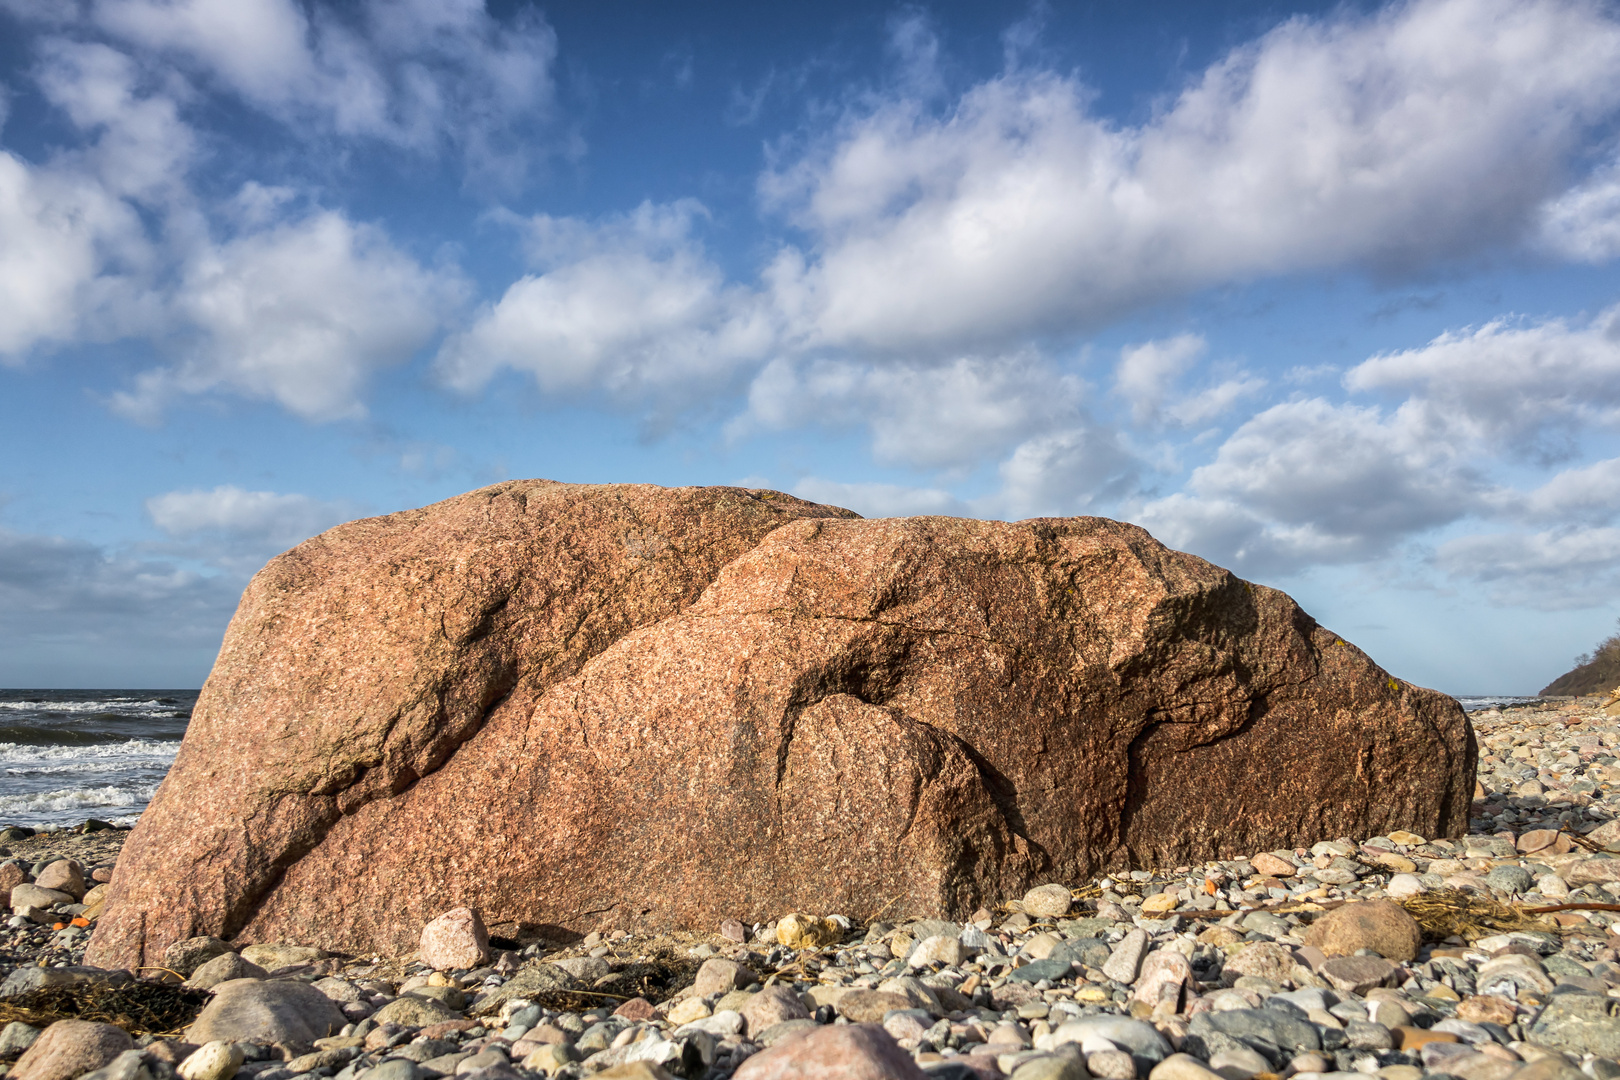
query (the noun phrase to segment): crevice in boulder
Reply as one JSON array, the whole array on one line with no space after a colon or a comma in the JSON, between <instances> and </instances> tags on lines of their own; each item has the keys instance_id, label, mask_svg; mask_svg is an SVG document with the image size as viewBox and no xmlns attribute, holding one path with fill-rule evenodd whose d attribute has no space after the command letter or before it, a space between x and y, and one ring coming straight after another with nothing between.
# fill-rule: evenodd
<instances>
[{"instance_id":1,"label":"crevice in boulder","mask_svg":"<svg viewBox=\"0 0 1620 1080\"><path fill-rule=\"evenodd\" d=\"M1130 869L1152 869L1147 864L1152 858L1135 848L1130 839L1134 820L1150 796L1149 788L1150 780L1143 757L1145 749L1160 729L1168 725L1192 727L1197 721L1178 721L1165 716L1162 710L1149 709L1141 728L1128 744L1126 767L1126 789L1118 817L1117 848L1124 854ZM1242 736L1269 712L1270 704L1266 695L1258 694L1249 698L1245 718L1235 727L1200 738L1195 736L1184 746L1177 748L1179 752L1210 746Z\"/></svg>"},{"instance_id":2,"label":"crevice in boulder","mask_svg":"<svg viewBox=\"0 0 1620 1080\"><path fill-rule=\"evenodd\" d=\"M847 695L874 707L885 707L895 691L893 671L903 665L906 649L902 647L898 656L887 656L883 664L836 661L825 668L805 673L797 682L780 716L775 788L779 793L785 780L788 760L799 717L805 710L832 696Z\"/></svg>"},{"instance_id":3,"label":"crevice in boulder","mask_svg":"<svg viewBox=\"0 0 1620 1080\"><path fill-rule=\"evenodd\" d=\"M252 922L266 898L279 886L289 869L323 843L337 822L379 798L392 798L403 794L446 765L460 748L486 726L491 716L507 701L520 679L515 672L503 671L486 690L485 703L476 721L461 732L447 732L443 693L439 692L440 734L449 736L433 749L430 766L419 772L407 764L381 774L389 777L386 783L379 782L362 797L346 802L342 796L355 792L367 775L377 772L377 767L359 769L347 787L337 793L320 795L284 792L280 799L320 799L320 807L307 828L263 869L256 884L245 884L226 913L220 935L229 940Z\"/></svg>"},{"instance_id":4,"label":"crevice in boulder","mask_svg":"<svg viewBox=\"0 0 1620 1080\"><path fill-rule=\"evenodd\" d=\"M1024 840L1031 852L1038 852L1044 861L1047 857L1045 849L1031 838L1019 802L1017 789L1013 782L998 770L971 744L949 732L941 732L953 739L977 771L988 795L997 808L1010 833Z\"/></svg>"}]
</instances>

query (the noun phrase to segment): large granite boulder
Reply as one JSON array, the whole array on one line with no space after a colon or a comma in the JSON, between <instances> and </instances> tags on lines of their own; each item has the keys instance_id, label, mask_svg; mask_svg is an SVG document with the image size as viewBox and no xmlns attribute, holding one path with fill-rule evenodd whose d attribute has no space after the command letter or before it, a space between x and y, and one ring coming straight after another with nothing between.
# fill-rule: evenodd
<instances>
[{"instance_id":1,"label":"large granite boulder","mask_svg":"<svg viewBox=\"0 0 1620 1080\"><path fill-rule=\"evenodd\" d=\"M1395 679L1279 593L1162 546L1137 527L1097 518L992 522L934 517L869 521L772 492L522 482L502 484L416 511L341 526L278 557L248 587L173 769L127 844L86 960L103 965L150 963L170 942L206 933L246 941L297 940L344 951L406 953L434 915L467 904L487 922L654 928L769 918L792 910L955 915L1039 883L1403 828L1434 837L1465 829L1477 751L1470 726L1454 700Z\"/></svg>"}]
</instances>

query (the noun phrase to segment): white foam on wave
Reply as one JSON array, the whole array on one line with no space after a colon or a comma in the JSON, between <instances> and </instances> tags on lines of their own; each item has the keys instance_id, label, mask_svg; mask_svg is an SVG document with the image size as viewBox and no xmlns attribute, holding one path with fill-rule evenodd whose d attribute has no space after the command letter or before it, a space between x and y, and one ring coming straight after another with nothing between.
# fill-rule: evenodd
<instances>
[{"instance_id":1,"label":"white foam on wave","mask_svg":"<svg viewBox=\"0 0 1620 1080\"><path fill-rule=\"evenodd\" d=\"M1469 695L1467 696L1457 696L1456 699L1466 712L1482 711L1487 709L1522 703L1540 701L1540 697L1528 696L1502 695Z\"/></svg>"},{"instance_id":2,"label":"white foam on wave","mask_svg":"<svg viewBox=\"0 0 1620 1080\"><path fill-rule=\"evenodd\" d=\"M116 808L142 806L151 799L157 788L156 783L132 788L113 786L86 788L77 787L27 794L0 796L0 815L73 810L102 807Z\"/></svg>"},{"instance_id":3,"label":"white foam on wave","mask_svg":"<svg viewBox=\"0 0 1620 1080\"><path fill-rule=\"evenodd\" d=\"M19 769L30 772L81 771L126 767L147 762L169 764L175 757L181 744L177 741L134 739L121 742L79 746L67 745L36 745L0 742L0 765L9 774L16 774Z\"/></svg>"},{"instance_id":4,"label":"white foam on wave","mask_svg":"<svg viewBox=\"0 0 1620 1080\"><path fill-rule=\"evenodd\" d=\"M141 711L148 712L161 711L172 714L177 708L177 704L151 700L113 699L85 701L65 701L41 699L30 701L0 701L0 712L109 713Z\"/></svg>"}]
</instances>

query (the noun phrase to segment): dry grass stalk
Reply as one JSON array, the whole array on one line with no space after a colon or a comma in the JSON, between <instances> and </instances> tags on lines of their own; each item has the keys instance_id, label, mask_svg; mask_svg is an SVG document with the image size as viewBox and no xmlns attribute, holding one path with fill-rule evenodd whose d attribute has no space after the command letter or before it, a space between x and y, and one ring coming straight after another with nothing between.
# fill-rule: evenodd
<instances>
[{"instance_id":1,"label":"dry grass stalk","mask_svg":"<svg viewBox=\"0 0 1620 1080\"><path fill-rule=\"evenodd\" d=\"M1439 940L1456 935L1469 942L1491 935L1515 931L1561 932L1556 924L1530 914L1523 905L1505 904L1483 894L1461 889L1445 888L1422 893L1400 901L1400 905L1417 921L1427 940Z\"/></svg>"}]
</instances>

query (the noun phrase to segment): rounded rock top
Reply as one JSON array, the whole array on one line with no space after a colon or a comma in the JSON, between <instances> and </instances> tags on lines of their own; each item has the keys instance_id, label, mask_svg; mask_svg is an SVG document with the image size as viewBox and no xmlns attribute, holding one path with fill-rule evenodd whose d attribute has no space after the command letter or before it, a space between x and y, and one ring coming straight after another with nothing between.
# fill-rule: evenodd
<instances>
[{"instance_id":1,"label":"rounded rock top","mask_svg":"<svg viewBox=\"0 0 1620 1080\"><path fill-rule=\"evenodd\" d=\"M1028 891L1024 896L1022 902L1025 913L1032 917L1043 918L1059 917L1068 913L1072 905L1072 894L1066 886L1053 883L1039 886Z\"/></svg>"}]
</instances>

